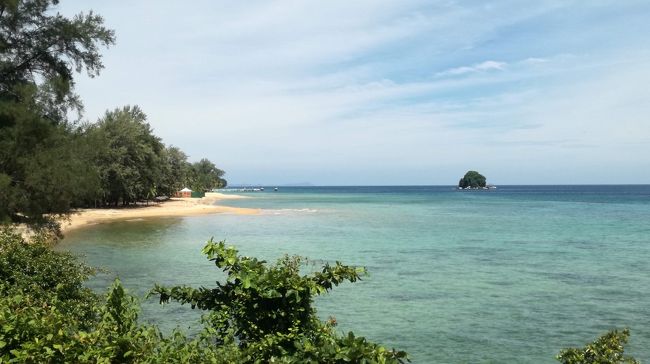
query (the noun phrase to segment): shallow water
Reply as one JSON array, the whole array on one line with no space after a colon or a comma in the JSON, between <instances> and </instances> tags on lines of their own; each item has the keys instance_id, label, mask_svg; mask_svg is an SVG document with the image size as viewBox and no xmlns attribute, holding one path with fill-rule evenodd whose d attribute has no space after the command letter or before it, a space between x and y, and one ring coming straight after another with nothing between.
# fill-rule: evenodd
<instances>
[{"instance_id":1,"label":"shallow water","mask_svg":"<svg viewBox=\"0 0 650 364\"><path fill-rule=\"evenodd\" d=\"M273 260L285 254L298 254L314 259L366 266L371 274L361 282L337 287L330 295L316 299L321 317L336 316L341 331L351 330L381 344L409 351L415 363L553 363L556 352L568 345L581 345L612 328L631 327L632 337L628 352L646 363L650 358L650 186L504 186L495 191L456 191L451 187L338 187L282 188L277 192L250 193L251 199L223 201L230 206L264 208L262 215L214 215L115 222L69 233L58 248L85 255L86 262L111 270L88 283L91 287L103 290L116 275L133 291L141 295L156 283L173 284L210 285L222 275L199 252L207 238L226 239L243 253ZM175 305L161 307L152 299L144 303L143 319L165 327L198 327L198 312Z\"/></svg>"}]
</instances>

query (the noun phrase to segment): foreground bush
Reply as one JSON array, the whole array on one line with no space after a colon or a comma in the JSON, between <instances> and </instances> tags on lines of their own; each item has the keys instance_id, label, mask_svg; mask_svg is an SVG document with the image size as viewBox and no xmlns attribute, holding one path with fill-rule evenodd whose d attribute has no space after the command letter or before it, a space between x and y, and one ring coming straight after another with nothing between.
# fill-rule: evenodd
<instances>
[{"instance_id":1,"label":"foreground bush","mask_svg":"<svg viewBox=\"0 0 650 364\"><path fill-rule=\"evenodd\" d=\"M204 254L228 275L225 283L217 282L214 288L180 286L168 288L156 286L151 294L159 295L161 303L174 300L209 312L203 318L214 334L214 338L218 343L237 342L245 362L302 362L325 363L360 362L401 363L408 359L405 352L386 349L351 333L341 337L335 332L333 323L325 323L319 320L313 307L313 298L346 281L355 282L365 273L365 269L346 266L338 262L333 266L326 264L321 271L305 275L300 275L301 259L297 257L284 257L272 266L255 258L239 256L236 249L225 246L224 242L216 243L211 239L203 249Z\"/></svg>"},{"instance_id":2,"label":"foreground bush","mask_svg":"<svg viewBox=\"0 0 650 364\"><path fill-rule=\"evenodd\" d=\"M341 336L336 333L333 324L319 321L312 306L314 295L323 293L344 281L355 281L364 271L339 264L309 276L299 276L300 259L286 258L268 268L263 261L238 257L235 250L210 241L204 250L208 256L231 273L227 282L212 289L173 288L169 290L158 286L154 290L164 296L163 301L173 298L197 299L192 305L212 311L204 319L207 327L191 339L178 330L165 338L156 327L138 323L139 305L137 299L127 294L118 279L103 297L83 287L83 283L94 271L69 254L54 251L39 241L28 244L18 235L6 229L0 231L0 362L39 363L252 363L270 362L291 363L340 363L345 362L394 363L406 361L406 353L386 349L352 334ZM219 306L213 306L208 299L220 298Z\"/></svg>"},{"instance_id":3,"label":"foreground bush","mask_svg":"<svg viewBox=\"0 0 650 364\"><path fill-rule=\"evenodd\" d=\"M628 329L625 329L621 332L614 330L600 337L593 342L587 345L583 348L570 348L562 350L555 359L564 364L639 364L639 362L632 357L624 355L624 346L627 342L630 334Z\"/></svg>"},{"instance_id":4,"label":"foreground bush","mask_svg":"<svg viewBox=\"0 0 650 364\"><path fill-rule=\"evenodd\" d=\"M44 243L37 241L27 244L19 235L3 228L0 232L0 362L33 363L193 363L230 363L239 361L238 352L227 345L217 347L203 334L191 339L176 331L166 338L153 326L142 325L137 322L139 307L137 300L127 294L117 279L103 297L83 287L83 283L94 271L69 254L54 251Z\"/></svg>"}]
</instances>

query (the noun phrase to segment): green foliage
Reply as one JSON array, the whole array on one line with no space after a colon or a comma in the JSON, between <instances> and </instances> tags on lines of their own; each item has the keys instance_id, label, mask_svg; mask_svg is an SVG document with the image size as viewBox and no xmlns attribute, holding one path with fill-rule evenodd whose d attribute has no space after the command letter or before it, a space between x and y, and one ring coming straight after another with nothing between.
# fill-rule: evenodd
<instances>
[{"instance_id":1,"label":"green foliage","mask_svg":"<svg viewBox=\"0 0 650 364\"><path fill-rule=\"evenodd\" d=\"M43 243L38 241L27 243L16 233L3 229L0 233L0 288L0 355L1 361L28 362L36 363L45 362L61 362L63 358L61 350L68 344L75 341L75 332L90 328L97 317L96 308L98 301L96 295L81 285L94 270L83 264L78 263L74 257L68 254L55 252Z\"/></svg>"},{"instance_id":2,"label":"green foliage","mask_svg":"<svg viewBox=\"0 0 650 364\"><path fill-rule=\"evenodd\" d=\"M468 171L460 181L458 186L462 188L466 188L468 187L473 188L486 187L486 178L477 171Z\"/></svg>"},{"instance_id":3,"label":"green foliage","mask_svg":"<svg viewBox=\"0 0 650 364\"><path fill-rule=\"evenodd\" d=\"M41 115L50 120L64 120L68 107L79 108L77 97L73 93L73 73L85 70L91 76L97 75L103 67L99 50L99 46L108 46L114 43L114 32L105 28L101 17L91 12L87 14L79 14L70 19L52 11L52 7L58 4L58 0L27 0L15 1L5 0L0 2L0 98L23 102L19 89L25 85L34 85L39 92L31 98L45 108L45 114ZM11 122L5 118L4 122Z\"/></svg>"},{"instance_id":4,"label":"green foliage","mask_svg":"<svg viewBox=\"0 0 650 364\"><path fill-rule=\"evenodd\" d=\"M68 313L60 311L60 305L49 306L27 294L16 294L0 297L0 362L43 363L163 363L171 362L194 363L226 363L237 362L238 352L227 346L216 348L203 335L191 340L179 332L174 332L169 338L165 338L155 327L138 324L137 319L139 310L137 300L126 294L119 281L115 282L106 295L105 303L95 306L99 319L88 322Z\"/></svg>"},{"instance_id":5,"label":"green foliage","mask_svg":"<svg viewBox=\"0 0 650 364\"><path fill-rule=\"evenodd\" d=\"M179 332L175 332L166 339L155 327L137 324L139 305L136 299L127 294L117 279L103 299L82 286L83 281L94 271L70 255L53 251L40 242L26 242L18 235L5 229L0 232L0 362L41 363L165 363L169 362L198 363L221 363L238 362L238 351L227 345L216 347L205 333L191 340Z\"/></svg>"},{"instance_id":6,"label":"green foliage","mask_svg":"<svg viewBox=\"0 0 650 364\"><path fill-rule=\"evenodd\" d=\"M323 323L317 318L313 303L313 297L325 293L343 282L355 282L365 273L365 269L347 266L337 262L334 266L327 264L320 271L305 275L300 275L301 259L296 257L284 257L272 266L255 258L239 256L234 247L226 247L224 242L215 242L211 239L203 249L204 254L227 274L226 283L217 282L215 288L178 286L169 288L157 286L152 290L152 294L160 295L161 304L173 300L210 312L205 318L218 343L238 342L247 362L269 361L294 362L329 362L333 363L365 360L369 362L402 362L407 359L406 353L387 349L350 334L345 337L338 337L331 325Z\"/></svg>"},{"instance_id":7,"label":"green foliage","mask_svg":"<svg viewBox=\"0 0 650 364\"><path fill-rule=\"evenodd\" d=\"M40 363L65 362L63 351L69 351L71 346L75 346L76 332L80 324L76 317L62 312L55 297L49 301L55 304L50 306L28 294L21 294L15 291L10 295L0 296L0 362ZM6 293L7 288L3 287Z\"/></svg>"},{"instance_id":8,"label":"green foliage","mask_svg":"<svg viewBox=\"0 0 650 364\"><path fill-rule=\"evenodd\" d=\"M68 212L73 205L85 199L97 183L96 177L92 174L90 165L82 157L82 142L80 136L74 132L72 127L63 123L54 123L42 116L46 111L39 105L34 103L3 101L0 96L0 118L10 119L13 125L0 127L0 183L3 187L0 193L0 200L6 201L0 208L0 220L20 222L24 221L36 223L43 222L43 214L60 214ZM34 96L26 94L27 98Z\"/></svg>"},{"instance_id":9,"label":"green foliage","mask_svg":"<svg viewBox=\"0 0 650 364\"><path fill-rule=\"evenodd\" d=\"M211 162L209 160L204 158L197 162L192 164L187 177L187 184L192 190L199 191L209 191L216 188L224 188L227 184L226 180L222 178L225 172L219 169Z\"/></svg>"},{"instance_id":10,"label":"green foliage","mask_svg":"<svg viewBox=\"0 0 650 364\"><path fill-rule=\"evenodd\" d=\"M171 196L176 192L182 189L187 185L191 170L191 165L187 160L187 155L177 147L169 146L162 150L161 157L161 179L158 186L158 194L161 195Z\"/></svg>"},{"instance_id":11,"label":"green foliage","mask_svg":"<svg viewBox=\"0 0 650 364\"><path fill-rule=\"evenodd\" d=\"M86 69L89 74L96 75L103 67L98 50L98 45L111 45L114 41L113 32L103 27L103 19L93 13L76 15L73 19L68 19L57 13L52 12L52 7L58 4L58 0L32 0L10 1L5 0L0 3L0 25L2 30L3 76L18 79L28 78L31 72L38 70L53 76L72 78L73 66L76 73Z\"/></svg>"},{"instance_id":12,"label":"green foliage","mask_svg":"<svg viewBox=\"0 0 650 364\"><path fill-rule=\"evenodd\" d=\"M611 331L600 337L593 342L587 345L583 348L572 348L564 349L557 355L556 359L564 364L638 364L639 362L632 357L624 355L624 346L627 342L630 334L629 329L625 329L620 332L616 330Z\"/></svg>"},{"instance_id":13,"label":"green foliage","mask_svg":"<svg viewBox=\"0 0 650 364\"><path fill-rule=\"evenodd\" d=\"M83 283L90 275L94 274L94 270L86 265L78 262L75 257L67 253L55 252L45 243L37 240L28 244L16 233L5 228L0 230L0 281L2 285L0 293L8 294L14 292L22 294L27 293L35 300L39 301L48 306L54 306L62 312L84 319L89 319L94 316L93 307L96 301L96 296L88 289L83 287Z\"/></svg>"},{"instance_id":14,"label":"green foliage","mask_svg":"<svg viewBox=\"0 0 650 364\"><path fill-rule=\"evenodd\" d=\"M66 120L68 112L72 110L81 110L81 105L73 90L73 73L84 70L95 76L102 68L101 57L97 48L113 44L113 32L104 28L102 18L94 14L80 14L70 19L54 13L51 8L59 2L54 0L38 0L8 1L0 1L0 188L0 221L43 223L45 214L66 214L73 205L87 196L88 189L94 182L92 174L86 173L90 167L80 156L77 136Z\"/></svg>"},{"instance_id":15,"label":"green foliage","mask_svg":"<svg viewBox=\"0 0 650 364\"><path fill-rule=\"evenodd\" d=\"M143 199L149 199L155 197L156 189L158 182L161 178L162 155L164 147L159 138L154 135L150 126L146 121L146 116L138 106L127 106L109 112L96 124L89 126L87 133L89 139L97 141L93 161L98 171L101 182L100 200L102 204L109 203L116 205L120 202L125 204Z\"/></svg>"},{"instance_id":16,"label":"green foliage","mask_svg":"<svg viewBox=\"0 0 650 364\"><path fill-rule=\"evenodd\" d=\"M226 182L221 177L225 174L206 158L192 165L187 161L187 157L180 149L173 147L165 147L146 121L147 117L138 106L128 106L109 112L95 124L89 125L86 130L86 137L97 147L89 153L100 179L100 188L95 198L94 204L103 205L124 205L143 200L149 200L158 195L170 195L188 185L195 190L202 191L223 186Z\"/></svg>"}]
</instances>

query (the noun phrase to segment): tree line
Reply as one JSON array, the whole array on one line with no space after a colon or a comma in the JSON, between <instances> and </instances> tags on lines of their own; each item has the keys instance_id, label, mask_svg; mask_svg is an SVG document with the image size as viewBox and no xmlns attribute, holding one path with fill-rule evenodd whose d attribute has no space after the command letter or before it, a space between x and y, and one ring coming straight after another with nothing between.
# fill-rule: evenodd
<instances>
[{"instance_id":1,"label":"tree line","mask_svg":"<svg viewBox=\"0 0 650 364\"><path fill-rule=\"evenodd\" d=\"M169 196L183 187L204 191L225 186L224 172L206 158L191 164L184 152L175 147L165 145L153 132L144 112L138 106L127 106L109 111L95 123L80 123L83 108L80 97L74 92L74 73L84 72L93 77L98 75L103 66L99 49L114 44L114 32L103 25L103 18L91 12L67 18L53 11L58 0L31 0L17 1L1 0L0 5L0 222L14 222L41 223L56 215L68 213L73 207L119 205L125 205L163 195Z\"/></svg>"},{"instance_id":2,"label":"tree line","mask_svg":"<svg viewBox=\"0 0 650 364\"><path fill-rule=\"evenodd\" d=\"M97 123L83 126L83 133L89 146L86 157L94 168L91 173L86 175L90 179L89 183L92 188L90 196L84 203L91 202L95 205L117 205L121 203L125 205L142 200L148 200L161 195L170 196L185 186L198 191L205 191L225 187L227 183L223 176L225 172L215 166L212 162L205 158L190 164L185 153L177 147L164 145L158 137L154 135L143 111L137 106L126 106L107 112Z\"/></svg>"}]
</instances>

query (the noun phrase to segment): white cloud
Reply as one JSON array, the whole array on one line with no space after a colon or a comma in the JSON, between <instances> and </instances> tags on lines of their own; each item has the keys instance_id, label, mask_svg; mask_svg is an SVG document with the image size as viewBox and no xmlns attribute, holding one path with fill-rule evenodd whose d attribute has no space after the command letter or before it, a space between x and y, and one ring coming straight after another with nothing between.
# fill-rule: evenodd
<instances>
[{"instance_id":1,"label":"white cloud","mask_svg":"<svg viewBox=\"0 0 650 364\"><path fill-rule=\"evenodd\" d=\"M465 66L453 68L440 72L435 75L439 76L460 75L471 73L488 71L492 71L496 70L501 71L505 69L508 63L489 60L470 66Z\"/></svg>"}]
</instances>

